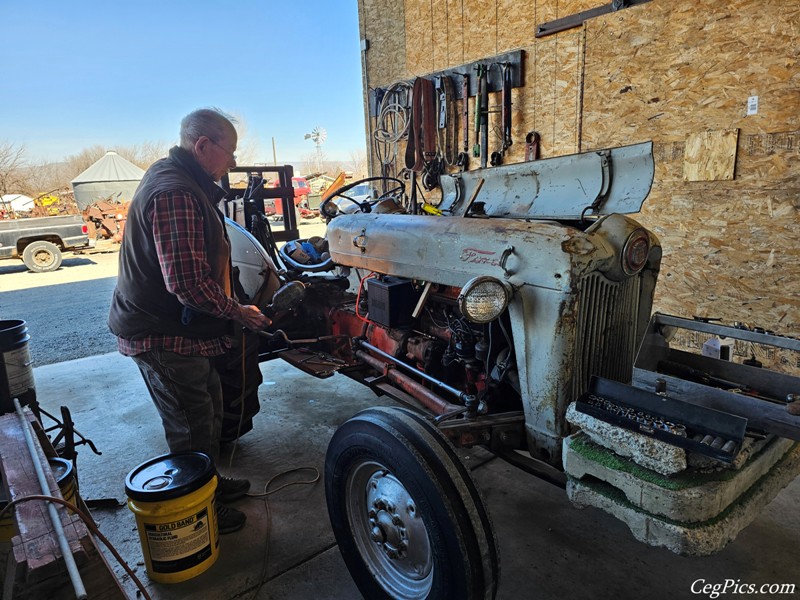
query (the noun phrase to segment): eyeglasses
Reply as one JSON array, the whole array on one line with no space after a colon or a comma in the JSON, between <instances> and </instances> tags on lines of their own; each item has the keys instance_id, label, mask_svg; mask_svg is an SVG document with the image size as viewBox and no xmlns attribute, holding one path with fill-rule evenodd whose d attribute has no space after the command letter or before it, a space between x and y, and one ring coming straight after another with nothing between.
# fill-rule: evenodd
<instances>
[{"instance_id":1,"label":"eyeglasses","mask_svg":"<svg viewBox=\"0 0 800 600\"><path fill-rule=\"evenodd\" d=\"M236 162L237 158L235 153L228 150L221 145L210 137L208 137L209 141L213 144L221 149L225 152L231 157L234 162Z\"/></svg>"}]
</instances>

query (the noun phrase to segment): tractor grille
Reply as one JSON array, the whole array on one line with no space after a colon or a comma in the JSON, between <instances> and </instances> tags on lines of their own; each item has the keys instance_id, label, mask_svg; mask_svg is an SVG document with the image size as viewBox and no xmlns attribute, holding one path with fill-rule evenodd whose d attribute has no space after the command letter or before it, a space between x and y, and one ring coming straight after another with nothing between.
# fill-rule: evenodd
<instances>
[{"instance_id":1,"label":"tractor grille","mask_svg":"<svg viewBox=\"0 0 800 600\"><path fill-rule=\"evenodd\" d=\"M576 398L587 391L591 374L626 383L630 382L635 358L637 334L636 329L641 277L635 276L620 282L613 282L598 273L591 273L580 282L576 339L576 362L573 380L573 393L571 397Z\"/></svg>"}]
</instances>

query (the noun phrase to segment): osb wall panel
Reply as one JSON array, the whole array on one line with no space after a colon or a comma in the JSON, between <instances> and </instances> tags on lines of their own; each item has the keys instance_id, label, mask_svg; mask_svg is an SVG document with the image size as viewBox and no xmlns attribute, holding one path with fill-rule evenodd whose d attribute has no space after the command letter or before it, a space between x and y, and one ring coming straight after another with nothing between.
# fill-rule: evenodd
<instances>
[{"instance_id":1,"label":"osb wall panel","mask_svg":"<svg viewBox=\"0 0 800 600\"><path fill-rule=\"evenodd\" d=\"M431 7L430 24L432 40L432 47L433 71L441 70L449 67L449 50L448 50L450 34L447 26L448 18L448 0L430 0Z\"/></svg>"},{"instance_id":2,"label":"osb wall panel","mask_svg":"<svg viewBox=\"0 0 800 600\"><path fill-rule=\"evenodd\" d=\"M464 0L447 0L446 24L448 41L448 66L459 65L466 62L464 50Z\"/></svg>"},{"instance_id":3,"label":"osb wall panel","mask_svg":"<svg viewBox=\"0 0 800 600\"><path fill-rule=\"evenodd\" d=\"M537 2L521 2L517 0L497 0L497 27L498 31L497 44L497 52L500 53L529 46L533 44L537 21Z\"/></svg>"},{"instance_id":4,"label":"osb wall panel","mask_svg":"<svg viewBox=\"0 0 800 600\"><path fill-rule=\"evenodd\" d=\"M795 2L741 0L722 3L709 0L670 2L655 1L586 22L587 46L583 141L588 148L609 143L628 143L634 135L637 139L658 139L670 133L677 137L686 132L739 127L747 131L772 132L775 123L789 123L789 129L796 129L800 118L798 89L797 46L800 5ZM759 94L761 102L758 116L746 116L747 97Z\"/></svg>"},{"instance_id":5,"label":"osb wall panel","mask_svg":"<svg viewBox=\"0 0 800 600\"><path fill-rule=\"evenodd\" d=\"M388 2L384 0L359 0L359 24L361 39L366 39L369 44L369 50L362 54L362 71L365 75L364 86L365 90L364 101L367 107L366 88L386 86L394 82L409 77L406 62L405 7L403 2ZM373 172L379 172L379 164L370 135L375 125L375 119L369 119L365 108L367 119L368 145Z\"/></svg>"},{"instance_id":6,"label":"osb wall panel","mask_svg":"<svg viewBox=\"0 0 800 600\"><path fill-rule=\"evenodd\" d=\"M526 84L520 94L520 102L515 105L515 116L521 119L520 127L514 127L515 145L519 142L512 156L514 160L524 160L524 137L530 131L537 131L541 137L541 157L547 157L578 152L578 136L583 34L579 29L541 40L526 53Z\"/></svg>"},{"instance_id":7,"label":"osb wall panel","mask_svg":"<svg viewBox=\"0 0 800 600\"><path fill-rule=\"evenodd\" d=\"M360 37L369 41L369 50L361 55L366 64L367 86L372 87L389 84L407 76L406 57L405 11L403 2L388 2L384 0L359 0Z\"/></svg>"},{"instance_id":8,"label":"osb wall panel","mask_svg":"<svg viewBox=\"0 0 800 600\"><path fill-rule=\"evenodd\" d=\"M497 42L498 8L496 0L464 0L464 27L463 31L464 43L464 58L467 63L473 61L496 54Z\"/></svg>"},{"instance_id":9,"label":"osb wall panel","mask_svg":"<svg viewBox=\"0 0 800 600\"><path fill-rule=\"evenodd\" d=\"M405 0L405 33L407 41L406 50L406 65L409 73L418 74L428 73L434 71L434 40L432 24L432 5L431 0Z\"/></svg>"},{"instance_id":10,"label":"osb wall panel","mask_svg":"<svg viewBox=\"0 0 800 600\"><path fill-rule=\"evenodd\" d=\"M800 5L773 0L762 2L740 0L722 4L708 1L655 2L587 22L582 134L584 150L653 139L657 179L639 220L659 233L665 250L661 277L656 296L656 309L673 314L718 317L727 322L742 321L794 336L800 331L800 101L800 28ZM733 181L683 182L686 141L705 132L739 129ZM759 114L746 115L747 99L759 95Z\"/></svg>"}]
</instances>

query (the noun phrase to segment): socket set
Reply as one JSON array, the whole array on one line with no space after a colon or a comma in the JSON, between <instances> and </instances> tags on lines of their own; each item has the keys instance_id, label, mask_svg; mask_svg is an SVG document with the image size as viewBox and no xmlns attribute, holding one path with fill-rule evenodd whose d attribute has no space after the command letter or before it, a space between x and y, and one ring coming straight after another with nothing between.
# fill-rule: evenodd
<instances>
[{"instance_id":1,"label":"socket set","mask_svg":"<svg viewBox=\"0 0 800 600\"><path fill-rule=\"evenodd\" d=\"M612 424L676 446L726 462L731 462L741 446L748 420L731 414L687 403L677 399L636 388L618 382L592 376L589 390L576 401L576 410Z\"/></svg>"}]
</instances>

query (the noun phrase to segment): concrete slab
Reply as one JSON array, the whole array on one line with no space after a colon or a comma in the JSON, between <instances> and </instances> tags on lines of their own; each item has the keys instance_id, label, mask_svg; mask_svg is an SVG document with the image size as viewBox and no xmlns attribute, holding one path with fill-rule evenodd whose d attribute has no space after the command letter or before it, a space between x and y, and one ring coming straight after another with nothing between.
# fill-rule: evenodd
<instances>
[{"instance_id":1,"label":"concrete slab","mask_svg":"<svg viewBox=\"0 0 800 600\"><path fill-rule=\"evenodd\" d=\"M486 500L500 544L501 572L499 600L535 597L544 600L615 598L665 600L696 597L690 588L699 578L713 584L731 577L758 584L800 583L795 552L800 538L800 479L786 488L736 540L715 556L690 560L636 541L622 522L594 508L576 511L563 491L477 449L461 452ZM210 570L191 581L174 585L154 584L146 578L133 514L125 507L92 511L101 528L144 582L153 599L228 600L246 598L292 600L321 599L354 600L360 597L339 555L329 524L321 481L312 486L289 487L269 497L269 518L262 499L248 498L236 504L249 515L246 529L223 537L220 558ZM62 404L70 407L77 429L93 440L104 455L96 456L85 446L79 448L78 468L84 498L124 498L124 476L139 463L167 451L157 414L133 362L115 353L35 368L38 398L55 415ZM230 473L251 478L254 491L262 489L269 478L288 468L307 465L322 470L326 445L335 428L359 409L379 403L390 403L341 375L320 382L279 361L261 365L265 383L260 387L261 411L256 417L254 430L244 436L234 452ZM137 597L133 584L119 567L114 567L132 598Z\"/></svg>"},{"instance_id":2,"label":"concrete slab","mask_svg":"<svg viewBox=\"0 0 800 600\"><path fill-rule=\"evenodd\" d=\"M612 449L620 455L630 458L639 465L665 475L671 475L685 470L687 465L686 451L681 448L641 434L636 432L630 431L577 411L574 402L569 405L566 415L568 421L583 431L596 443L607 448Z\"/></svg>"},{"instance_id":3,"label":"concrete slab","mask_svg":"<svg viewBox=\"0 0 800 600\"><path fill-rule=\"evenodd\" d=\"M565 439L563 445L564 466L567 474L578 481L591 477L607 483L624 494L626 498L633 506L651 514L686 523L699 523L716 517L734 502L773 467L796 443L791 440L776 438L760 453L756 455L739 471L719 471L706 474L685 471L669 479L636 465L631 461L615 455L611 451L592 443L582 432Z\"/></svg>"},{"instance_id":4,"label":"concrete slab","mask_svg":"<svg viewBox=\"0 0 800 600\"><path fill-rule=\"evenodd\" d=\"M773 498L800 473L800 446L795 446L772 469L725 511L718 516L702 523L687 523L668 520L643 511L627 503L619 491L601 482L568 480L567 494L576 506L593 506L602 509L618 518L626 524L637 539L651 546L662 546L680 555L705 556L718 552L738 536L740 531L750 524Z\"/></svg>"}]
</instances>

